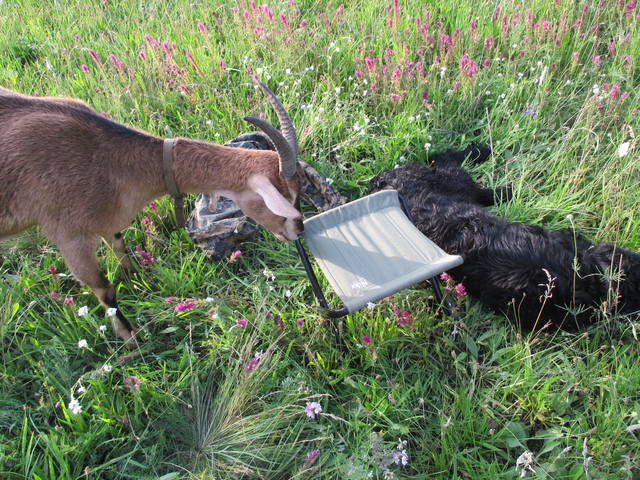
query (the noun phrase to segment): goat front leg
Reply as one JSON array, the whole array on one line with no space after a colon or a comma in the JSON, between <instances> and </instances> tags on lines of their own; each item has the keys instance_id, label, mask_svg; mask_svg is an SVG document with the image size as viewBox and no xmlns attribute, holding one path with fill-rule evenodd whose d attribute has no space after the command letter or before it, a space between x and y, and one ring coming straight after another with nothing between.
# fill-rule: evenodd
<instances>
[{"instance_id":1,"label":"goat front leg","mask_svg":"<svg viewBox=\"0 0 640 480\"><path fill-rule=\"evenodd\" d=\"M82 283L91 289L105 309L115 309L115 314L109 316L114 333L125 342L128 347L132 348L137 345L134 337L135 329L131 322L123 315L118 306L114 287L99 270L96 254L96 249L99 242L99 236L80 236L68 238L52 238L59 248L71 273Z\"/></svg>"},{"instance_id":2,"label":"goat front leg","mask_svg":"<svg viewBox=\"0 0 640 480\"><path fill-rule=\"evenodd\" d=\"M117 257L119 264L128 272L132 272L133 268L132 264L126 250L122 232L117 232L113 237L110 243Z\"/></svg>"}]
</instances>

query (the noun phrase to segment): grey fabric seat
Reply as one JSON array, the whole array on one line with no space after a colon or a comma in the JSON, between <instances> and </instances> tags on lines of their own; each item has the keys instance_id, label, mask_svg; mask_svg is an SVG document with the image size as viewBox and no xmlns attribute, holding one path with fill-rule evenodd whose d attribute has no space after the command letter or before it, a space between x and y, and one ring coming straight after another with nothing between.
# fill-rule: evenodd
<instances>
[{"instance_id":1,"label":"grey fabric seat","mask_svg":"<svg viewBox=\"0 0 640 480\"><path fill-rule=\"evenodd\" d=\"M304 238L317 263L335 292L345 304L342 309L333 311L331 316L337 317L350 313L421 281L431 279L437 294L440 298L436 275L459 265L464 261L457 255L449 255L418 230L403 211L398 192L394 190L385 190L362 198L310 218L304 222ZM323 308L328 308L307 261L305 267ZM304 250L298 240L298 249L302 258Z\"/></svg>"}]
</instances>

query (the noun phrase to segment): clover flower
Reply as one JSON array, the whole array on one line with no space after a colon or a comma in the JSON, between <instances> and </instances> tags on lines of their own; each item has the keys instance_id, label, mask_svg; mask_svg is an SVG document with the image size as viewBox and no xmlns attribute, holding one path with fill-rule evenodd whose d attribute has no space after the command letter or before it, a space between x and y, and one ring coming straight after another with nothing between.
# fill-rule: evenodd
<instances>
[{"instance_id":1,"label":"clover flower","mask_svg":"<svg viewBox=\"0 0 640 480\"><path fill-rule=\"evenodd\" d=\"M320 404L319 403L314 401L315 402L306 402L305 413L310 419L315 419L318 414L322 412L322 408Z\"/></svg>"}]
</instances>

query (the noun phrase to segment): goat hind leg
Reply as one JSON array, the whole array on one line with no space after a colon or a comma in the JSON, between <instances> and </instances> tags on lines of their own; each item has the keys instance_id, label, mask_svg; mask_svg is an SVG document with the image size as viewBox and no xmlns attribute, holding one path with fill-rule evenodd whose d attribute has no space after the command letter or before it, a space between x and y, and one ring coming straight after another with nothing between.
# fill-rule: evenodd
<instances>
[{"instance_id":1,"label":"goat hind leg","mask_svg":"<svg viewBox=\"0 0 640 480\"><path fill-rule=\"evenodd\" d=\"M80 236L68 238L53 238L61 252L69 269L78 280L91 289L105 309L115 309L115 315L110 315L110 320L114 331L117 336L126 342L127 346L131 347L135 346L135 329L131 322L123 315L118 306L114 287L99 270L96 254L96 249L99 242L99 236Z\"/></svg>"}]
</instances>

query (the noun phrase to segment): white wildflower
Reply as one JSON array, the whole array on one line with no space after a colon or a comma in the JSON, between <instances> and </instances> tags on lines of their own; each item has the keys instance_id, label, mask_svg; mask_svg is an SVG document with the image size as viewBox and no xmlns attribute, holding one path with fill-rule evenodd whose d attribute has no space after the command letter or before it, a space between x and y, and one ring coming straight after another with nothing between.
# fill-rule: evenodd
<instances>
[{"instance_id":1,"label":"white wildflower","mask_svg":"<svg viewBox=\"0 0 640 480\"><path fill-rule=\"evenodd\" d=\"M77 314L79 317L83 317L88 315L89 311L88 306L83 306L79 308Z\"/></svg>"},{"instance_id":2,"label":"white wildflower","mask_svg":"<svg viewBox=\"0 0 640 480\"><path fill-rule=\"evenodd\" d=\"M212 297L206 297L205 300L206 303L212 303L214 302L214 298Z\"/></svg>"},{"instance_id":3,"label":"white wildflower","mask_svg":"<svg viewBox=\"0 0 640 480\"><path fill-rule=\"evenodd\" d=\"M103 324L98 327L99 331L103 333L107 330L107 326Z\"/></svg>"},{"instance_id":4,"label":"white wildflower","mask_svg":"<svg viewBox=\"0 0 640 480\"><path fill-rule=\"evenodd\" d=\"M290 298L292 296L292 292L291 291L287 289L285 292L285 296L288 298Z\"/></svg>"},{"instance_id":5,"label":"white wildflower","mask_svg":"<svg viewBox=\"0 0 640 480\"><path fill-rule=\"evenodd\" d=\"M107 373L111 372L112 370L112 369L111 365L107 364L104 364L101 368L102 372Z\"/></svg>"},{"instance_id":6,"label":"white wildflower","mask_svg":"<svg viewBox=\"0 0 640 480\"><path fill-rule=\"evenodd\" d=\"M520 455L516 461L516 471L519 472L519 477L523 478L527 476L528 472L536 473L533 467L535 463L533 453L529 451L525 451Z\"/></svg>"},{"instance_id":7,"label":"white wildflower","mask_svg":"<svg viewBox=\"0 0 640 480\"><path fill-rule=\"evenodd\" d=\"M538 79L538 83L540 86L543 82L548 72L548 68L549 67L545 66L542 71L539 78Z\"/></svg>"},{"instance_id":8,"label":"white wildflower","mask_svg":"<svg viewBox=\"0 0 640 480\"><path fill-rule=\"evenodd\" d=\"M71 412L72 414L76 415L82 412L82 407L77 399L71 397L71 399L67 407Z\"/></svg>"},{"instance_id":9,"label":"white wildflower","mask_svg":"<svg viewBox=\"0 0 640 480\"><path fill-rule=\"evenodd\" d=\"M117 308L108 308L106 312L107 316L109 317L113 317L117 315Z\"/></svg>"},{"instance_id":10,"label":"white wildflower","mask_svg":"<svg viewBox=\"0 0 640 480\"><path fill-rule=\"evenodd\" d=\"M623 143L618 147L617 152L617 153L619 157L623 157L627 155L629 151L630 147L630 141L629 143L628 141Z\"/></svg>"},{"instance_id":11,"label":"white wildflower","mask_svg":"<svg viewBox=\"0 0 640 480\"><path fill-rule=\"evenodd\" d=\"M373 310L376 306L376 304L372 302L368 302L367 305L367 309L369 310Z\"/></svg>"},{"instance_id":12,"label":"white wildflower","mask_svg":"<svg viewBox=\"0 0 640 480\"><path fill-rule=\"evenodd\" d=\"M599 95L600 91L598 84L594 84L592 88L592 93L595 95Z\"/></svg>"},{"instance_id":13,"label":"white wildflower","mask_svg":"<svg viewBox=\"0 0 640 480\"><path fill-rule=\"evenodd\" d=\"M88 347L88 343L86 339L82 339L78 341L77 345L79 349L83 349L87 347Z\"/></svg>"}]
</instances>

